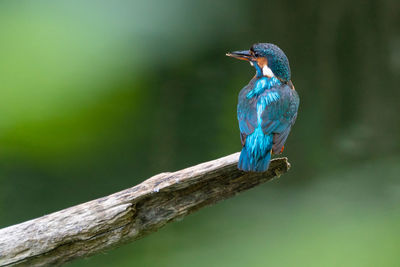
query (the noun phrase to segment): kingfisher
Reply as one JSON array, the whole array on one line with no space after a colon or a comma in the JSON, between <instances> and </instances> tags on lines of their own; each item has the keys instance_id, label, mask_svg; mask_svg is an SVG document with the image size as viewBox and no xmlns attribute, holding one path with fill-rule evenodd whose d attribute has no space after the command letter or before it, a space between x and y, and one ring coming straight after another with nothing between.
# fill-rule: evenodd
<instances>
[{"instance_id":1,"label":"kingfisher","mask_svg":"<svg viewBox=\"0 0 400 267\"><path fill-rule=\"evenodd\" d=\"M271 154L279 154L283 152L284 146L290 131L296 120L299 104L299 97L291 80L291 72L288 59L284 52L276 45L269 43L256 43L248 50L231 52L226 54L227 56L242 60L248 61L256 70L256 74L244 88L240 91L238 99L237 112L242 148L238 164L239 170L254 172L263 172L268 169L271 158Z\"/></svg>"}]
</instances>

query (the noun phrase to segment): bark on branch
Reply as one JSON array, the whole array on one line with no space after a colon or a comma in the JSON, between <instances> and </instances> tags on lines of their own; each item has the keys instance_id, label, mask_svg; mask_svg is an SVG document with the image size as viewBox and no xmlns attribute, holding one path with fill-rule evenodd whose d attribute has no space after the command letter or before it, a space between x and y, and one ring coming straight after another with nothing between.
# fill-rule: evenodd
<instances>
[{"instance_id":1,"label":"bark on branch","mask_svg":"<svg viewBox=\"0 0 400 267\"><path fill-rule=\"evenodd\" d=\"M231 155L175 172L158 174L133 187L111 195L75 206L35 219L5 228L0 229L0 266L16 265L21 266L35 266L60 265L71 260L88 256L122 244L136 240L159 229L167 223L183 217L200 208L230 197L242 191L249 189L284 173L289 169L290 165L285 157L272 160L268 171L263 173L244 173L236 168L239 152Z\"/></svg>"}]
</instances>

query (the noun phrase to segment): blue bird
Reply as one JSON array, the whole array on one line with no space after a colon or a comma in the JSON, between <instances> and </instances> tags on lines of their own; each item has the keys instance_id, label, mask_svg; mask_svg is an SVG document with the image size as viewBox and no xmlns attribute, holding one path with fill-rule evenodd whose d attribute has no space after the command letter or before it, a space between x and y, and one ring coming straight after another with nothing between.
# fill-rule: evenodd
<instances>
[{"instance_id":1,"label":"blue bird","mask_svg":"<svg viewBox=\"0 0 400 267\"><path fill-rule=\"evenodd\" d=\"M263 172L267 170L271 159L271 154L279 154L283 152L285 142L296 119L299 103L299 97L295 89L291 80L291 73L288 59L284 53L278 46L268 43L256 43L248 50L231 52L225 55L247 61L256 69L256 74L244 88L240 91L238 101L237 111L242 149L239 160L238 168L244 171Z\"/></svg>"}]
</instances>

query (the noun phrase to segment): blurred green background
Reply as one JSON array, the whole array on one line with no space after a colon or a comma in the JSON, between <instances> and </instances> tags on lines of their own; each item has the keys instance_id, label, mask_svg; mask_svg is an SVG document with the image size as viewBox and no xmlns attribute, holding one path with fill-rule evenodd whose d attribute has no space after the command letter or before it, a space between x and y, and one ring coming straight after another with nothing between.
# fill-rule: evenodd
<instances>
[{"instance_id":1,"label":"blurred green background","mask_svg":"<svg viewBox=\"0 0 400 267\"><path fill-rule=\"evenodd\" d=\"M173 171L239 151L241 147L236 117L237 94L255 73L248 64L225 57L225 52L249 48L254 42L274 42L285 51L291 63L292 79L301 98L299 116L286 145L285 153L292 165L290 172L278 179L219 204L202 210L143 239L97 256L72 262L68 266L400 266L400 232L400 4L398 0L364 1L325 0L279 1L190 1L180 0L158 1L0 1L0 227L5 227L130 187L159 172Z\"/></svg>"}]
</instances>

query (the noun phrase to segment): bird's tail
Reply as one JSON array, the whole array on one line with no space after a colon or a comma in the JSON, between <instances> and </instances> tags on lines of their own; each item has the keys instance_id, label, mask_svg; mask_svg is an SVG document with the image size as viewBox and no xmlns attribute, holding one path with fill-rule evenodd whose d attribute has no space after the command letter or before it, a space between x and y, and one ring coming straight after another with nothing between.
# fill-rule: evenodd
<instances>
[{"instance_id":1,"label":"bird's tail","mask_svg":"<svg viewBox=\"0 0 400 267\"><path fill-rule=\"evenodd\" d=\"M267 152L264 158L256 159L251 155L246 147L243 147L243 148L240 155L238 166L239 169L244 171L263 172L267 170L268 169L271 158L271 151Z\"/></svg>"},{"instance_id":2,"label":"bird's tail","mask_svg":"<svg viewBox=\"0 0 400 267\"><path fill-rule=\"evenodd\" d=\"M257 131L247 137L246 142L242 149L239 160L238 164L238 168L244 171L263 172L268 169L271 158L272 136L266 135L262 133L257 133Z\"/></svg>"}]
</instances>

